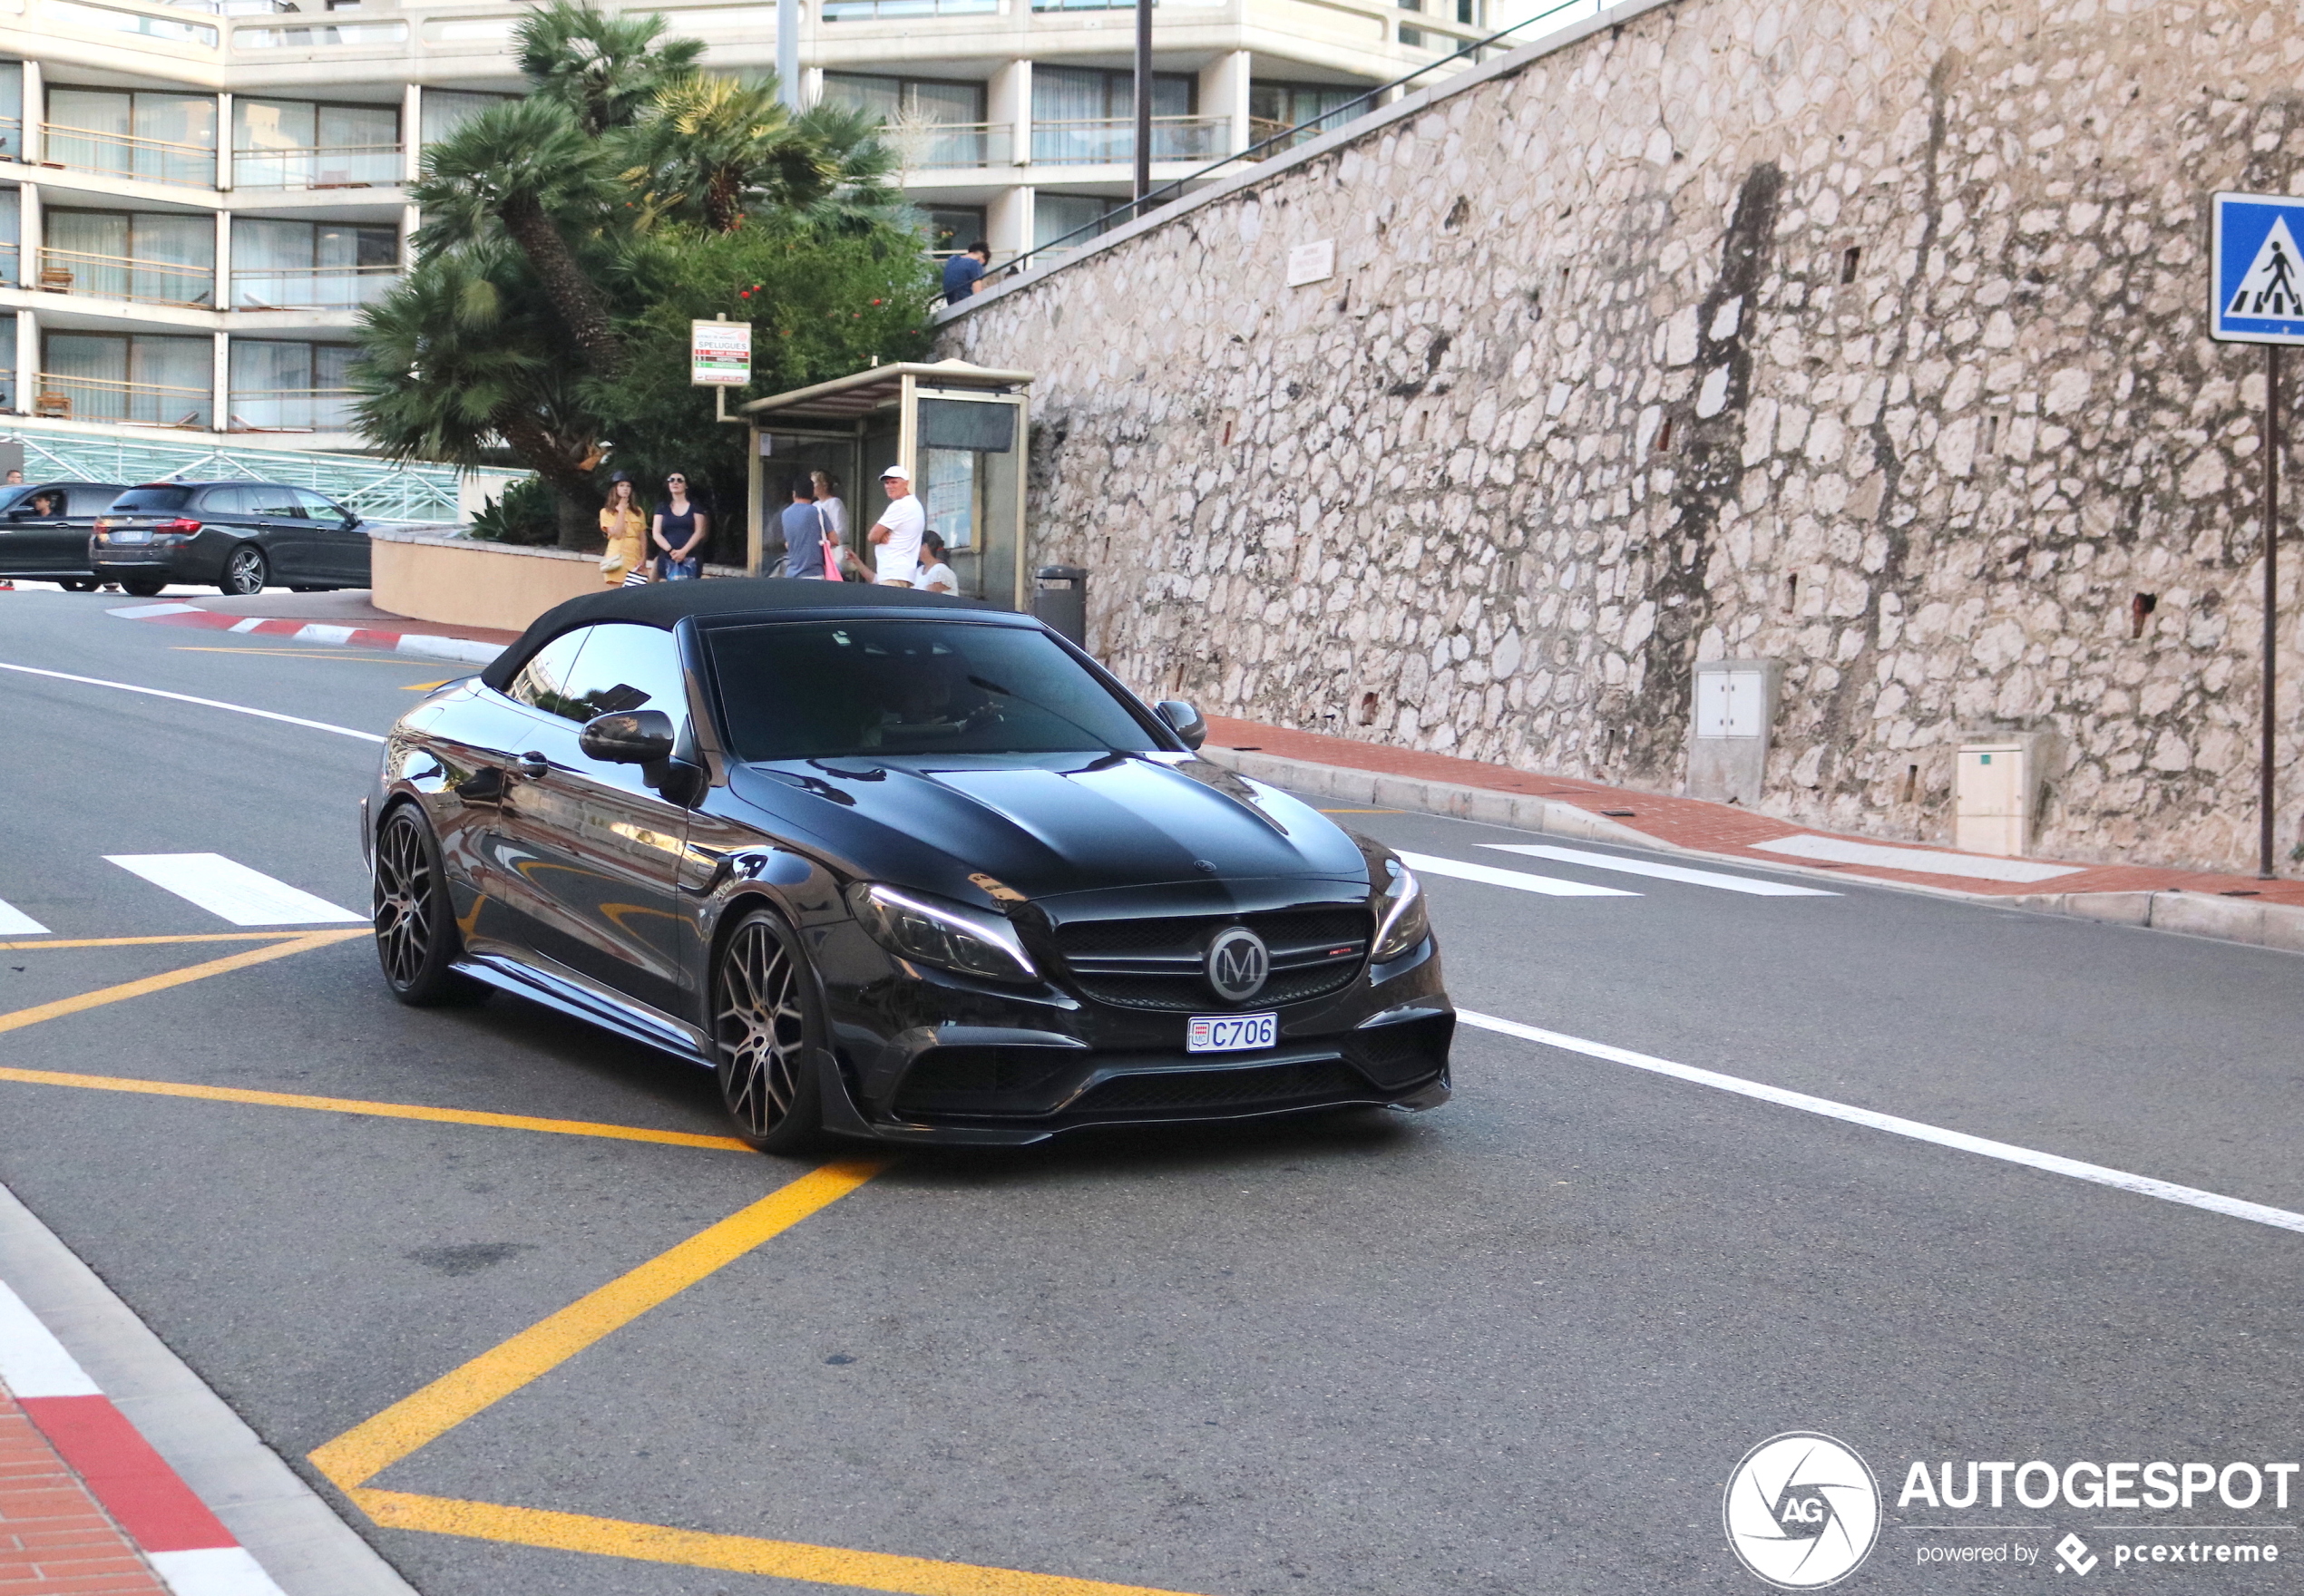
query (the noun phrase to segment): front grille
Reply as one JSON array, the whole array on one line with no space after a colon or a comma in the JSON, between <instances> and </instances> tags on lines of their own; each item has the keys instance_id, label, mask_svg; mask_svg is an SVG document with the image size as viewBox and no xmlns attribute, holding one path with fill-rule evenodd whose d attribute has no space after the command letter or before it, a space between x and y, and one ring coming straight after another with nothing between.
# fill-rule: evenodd
<instances>
[{"instance_id":1,"label":"front grille","mask_svg":"<svg viewBox=\"0 0 2304 1596\"><path fill-rule=\"evenodd\" d=\"M1082 992L1101 1002L1138 1010L1188 1012L1227 1007L1282 1007L1330 995L1348 986L1364 962L1372 927L1365 909L1325 905L1245 915L1176 917L1078 922L1057 928L1058 949ZM1273 955L1273 972L1264 988L1246 1005L1228 1005L1206 982L1203 961L1207 945L1220 930L1243 924L1263 937Z\"/></svg>"},{"instance_id":2,"label":"front grille","mask_svg":"<svg viewBox=\"0 0 2304 1596\"><path fill-rule=\"evenodd\" d=\"M1374 1081L1394 1090L1437 1075L1446 1065L1454 1022L1444 1016L1398 1023L1353 1033L1346 1045L1349 1058Z\"/></svg>"},{"instance_id":3,"label":"front grille","mask_svg":"<svg viewBox=\"0 0 2304 1596\"><path fill-rule=\"evenodd\" d=\"M1044 1048L961 1047L934 1048L923 1055L907 1072L899 1088L894 1106L899 1113L962 1112L997 1112L1003 1105L985 1103L985 1099L1034 1092L1080 1057L1072 1052Z\"/></svg>"},{"instance_id":4,"label":"front grille","mask_svg":"<svg viewBox=\"0 0 2304 1596\"><path fill-rule=\"evenodd\" d=\"M1331 1059L1235 1069L1184 1071L1118 1076L1102 1083L1076 1100L1066 1111L1069 1115L1131 1114L1311 1103L1373 1095L1366 1080L1342 1061Z\"/></svg>"}]
</instances>

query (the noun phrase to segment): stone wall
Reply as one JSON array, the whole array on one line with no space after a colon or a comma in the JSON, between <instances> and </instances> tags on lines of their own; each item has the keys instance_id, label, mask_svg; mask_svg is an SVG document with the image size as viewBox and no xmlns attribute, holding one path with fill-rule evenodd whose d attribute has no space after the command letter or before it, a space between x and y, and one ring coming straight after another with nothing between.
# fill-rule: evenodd
<instances>
[{"instance_id":1,"label":"stone wall","mask_svg":"<svg viewBox=\"0 0 2304 1596\"><path fill-rule=\"evenodd\" d=\"M2304 39L2291 8L2249 0L1872 4L1870 0L1672 0L1543 52L972 307L945 325L943 354L1037 372L1030 505L1036 558L1092 567L1092 646L1134 685L1217 712L1671 792L1684 778L1693 661L1730 656L1785 662L1763 808L1811 824L1948 842L1954 745L1977 729L2054 731L2060 740L2036 850L2053 856L2253 868L2259 668L2262 352L2204 340L2206 194L2220 188L2287 192L2304 176ZM1291 247L1333 239L1333 277L1286 287ZM2299 797L2284 781L2279 846L2298 843ZM2283 764L2296 749L2298 694L2285 685ZM2287 625L2281 676L2295 684L2299 628Z\"/></svg>"}]
</instances>

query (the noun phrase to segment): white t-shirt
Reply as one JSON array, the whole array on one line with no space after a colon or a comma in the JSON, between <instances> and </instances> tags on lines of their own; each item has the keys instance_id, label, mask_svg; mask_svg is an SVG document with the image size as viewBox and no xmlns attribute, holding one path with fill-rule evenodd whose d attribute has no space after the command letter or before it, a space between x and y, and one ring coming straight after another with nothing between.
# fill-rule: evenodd
<instances>
[{"instance_id":1,"label":"white t-shirt","mask_svg":"<svg viewBox=\"0 0 2304 1596\"><path fill-rule=\"evenodd\" d=\"M890 530L888 541L874 545L876 580L883 582L914 580L921 542L926 525L925 512L916 493L893 500L875 523Z\"/></svg>"},{"instance_id":2,"label":"white t-shirt","mask_svg":"<svg viewBox=\"0 0 2304 1596\"><path fill-rule=\"evenodd\" d=\"M956 578L948 565L941 562L922 564L913 580L917 589L957 595Z\"/></svg>"},{"instance_id":3,"label":"white t-shirt","mask_svg":"<svg viewBox=\"0 0 2304 1596\"><path fill-rule=\"evenodd\" d=\"M837 497L834 496L816 501L817 507L836 540L844 542L848 530L848 521L844 502Z\"/></svg>"}]
</instances>

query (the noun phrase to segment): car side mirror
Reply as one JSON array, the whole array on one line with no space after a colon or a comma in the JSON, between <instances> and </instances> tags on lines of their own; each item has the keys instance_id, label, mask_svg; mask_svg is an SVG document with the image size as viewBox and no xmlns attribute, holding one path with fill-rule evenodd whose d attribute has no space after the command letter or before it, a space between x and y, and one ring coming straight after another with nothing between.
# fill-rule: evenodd
<instances>
[{"instance_id":1,"label":"car side mirror","mask_svg":"<svg viewBox=\"0 0 2304 1596\"><path fill-rule=\"evenodd\" d=\"M585 724L580 732L579 747L588 757L606 763L645 764L670 758L676 736L669 716L660 710L642 709L602 714Z\"/></svg>"},{"instance_id":2,"label":"car side mirror","mask_svg":"<svg viewBox=\"0 0 2304 1596\"><path fill-rule=\"evenodd\" d=\"M1207 730L1205 719L1196 706L1186 701L1167 700L1159 702L1156 706L1156 712L1189 748L1196 750L1200 748L1205 741Z\"/></svg>"},{"instance_id":3,"label":"car side mirror","mask_svg":"<svg viewBox=\"0 0 2304 1596\"><path fill-rule=\"evenodd\" d=\"M345 530L354 530L366 524L360 516L347 512L342 523Z\"/></svg>"}]
</instances>

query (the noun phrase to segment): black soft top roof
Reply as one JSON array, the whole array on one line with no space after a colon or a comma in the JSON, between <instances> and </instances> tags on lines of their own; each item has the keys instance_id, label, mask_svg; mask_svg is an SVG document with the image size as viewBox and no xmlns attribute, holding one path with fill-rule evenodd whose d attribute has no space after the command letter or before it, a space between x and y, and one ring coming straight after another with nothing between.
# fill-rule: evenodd
<instances>
[{"instance_id":1,"label":"black soft top roof","mask_svg":"<svg viewBox=\"0 0 2304 1596\"><path fill-rule=\"evenodd\" d=\"M604 621L620 621L670 628L685 617L764 616L820 610L937 609L983 612L991 608L979 600L878 585L777 578L774 579L727 579L651 583L641 587L608 589L563 602L542 614L480 674L483 683L503 692L531 657L558 636L580 627Z\"/></svg>"}]
</instances>

